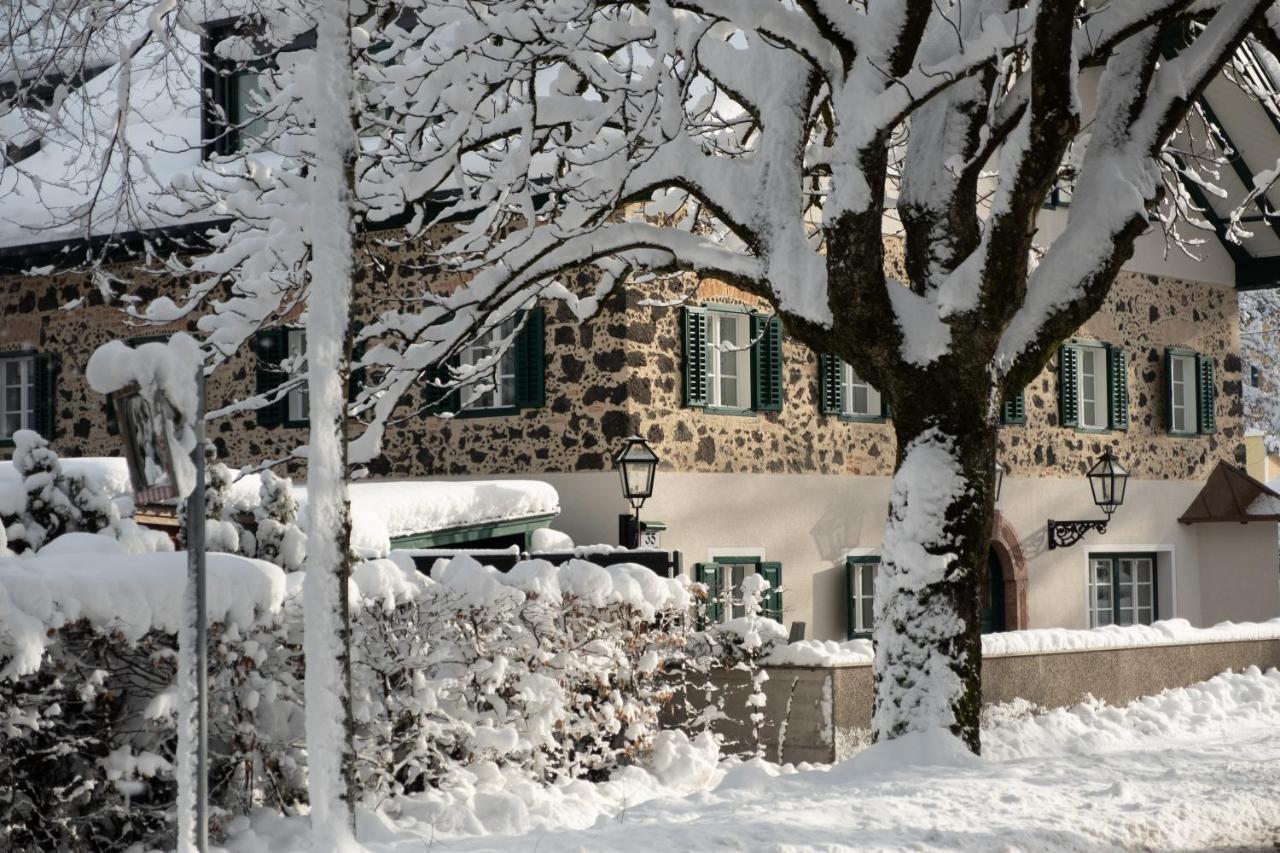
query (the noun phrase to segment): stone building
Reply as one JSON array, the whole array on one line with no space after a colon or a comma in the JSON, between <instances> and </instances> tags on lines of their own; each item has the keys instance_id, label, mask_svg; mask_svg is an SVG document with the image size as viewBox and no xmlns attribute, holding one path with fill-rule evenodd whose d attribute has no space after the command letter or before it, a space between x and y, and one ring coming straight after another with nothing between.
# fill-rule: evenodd
<instances>
[{"instance_id":1,"label":"stone building","mask_svg":"<svg viewBox=\"0 0 1280 853\"><path fill-rule=\"evenodd\" d=\"M623 438L638 433L663 460L645 516L667 524L661 547L681 551L687 572L723 591L747 573L763 572L777 587L783 622L805 621L810 637L837 639L868 633L875 574L896 452L891 421L870 377L789 340L757 299L708 279L682 308L646 308L641 301L678 296L671 282L617 288L594 319L579 325L558 302L534 308L517 347L498 366L492 390L444 401L410 399L368 474L380 478L537 477L557 487L563 509L555 524L581 544L616 541L619 514L627 511L610 460ZM999 455L1005 473L991 549L985 628L1072 627L1185 618L1196 624L1280 616L1275 522L1180 524L1219 464L1245 464L1238 289L1276 285L1280 235L1264 228L1241 244L1224 238L1230 198L1202 200L1219 234L1198 248L1198 259L1169 251L1157 232L1143 237L1102 310L1085 324L1019 398L1006 403ZM82 376L90 352L109 339L169 334L175 326L129 326L86 280L71 274L21 274L58 256L60 243L40 243L6 217L0 232L0 451L17 428L36 428L66 455L117 455L121 448L103 399L90 392ZM305 394L296 393L257 413L228 415L210 425L220 455L233 466L280 458L305 438ZM302 344L301 331L287 326L260 332L252 351L240 352L210 383L210 409L282 380L279 362ZM1103 535L1093 531L1072 547L1049 548L1048 520L1099 518L1085 474L1107 447L1131 473L1127 496ZM356 283L358 320L371 293L404 287L410 268L390 262L380 271L361 269ZM121 265L112 270L146 300L177 286ZM1263 121L1211 87L1230 123L1238 119L1251 142ZM1068 199L1042 216L1041 229L1052 235L1070 212ZM1251 521L1246 506L1213 520ZM752 345L737 352L711 348L714 341Z\"/></svg>"}]
</instances>

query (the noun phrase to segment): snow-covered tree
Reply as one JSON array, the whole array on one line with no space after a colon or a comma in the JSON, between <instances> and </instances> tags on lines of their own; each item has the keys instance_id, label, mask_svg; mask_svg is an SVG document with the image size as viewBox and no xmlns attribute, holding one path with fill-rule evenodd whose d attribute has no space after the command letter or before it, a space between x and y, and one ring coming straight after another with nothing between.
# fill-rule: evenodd
<instances>
[{"instance_id":1,"label":"snow-covered tree","mask_svg":"<svg viewBox=\"0 0 1280 853\"><path fill-rule=\"evenodd\" d=\"M1245 380L1243 390L1245 428L1262 432L1268 453L1280 453L1280 347L1280 293L1273 291L1257 291L1242 294L1240 298L1240 330Z\"/></svg>"},{"instance_id":2,"label":"snow-covered tree","mask_svg":"<svg viewBox=\"0 0 1280 853\"><path fill-rule=\"evenodd\" d=\"M290 572L302 570L305 553L305 536L297 525L297 504L293 491L291 479L277 476L270 469L262 471L259 495L259 504L253 509L257 525L255 534L256 556L273 563Z\"/></svg>"},{"instance_id":3,"label":"snow-covered tree","mask_svg":"<svg viewBox=\"0 0 1280 853\"><path fill-rule=\"evenodd\" d=\"M1269 0L1137 0L1125 3L993 0L671 0L643 3L416 0L391 4L318 2L255 6L255 29L223 38L216 50L227 61L270 65L254 104L263 120L241 149L180 180L177 199L151 210L158 219L214 210L231 222L208 236L208 249L171 256L167 269L191 283L186 292L131 309L141 318L166 322L196 311L214 360L236 352L257 328L304 309L308 333L305 369L264 397L238 402L233 409L272 403L306 380L312 395L309 486L324 486L317 529L336 534L307 558L330 575L325 606L342 596L343 464L369 460L405 396L423 385L476 381L493 363L442 369L476 335L504 323L537 296L562 299L582 318L626 277L674 272L724 280L772 303L792 336L875 377L894 413L898 457L878 595L876 732L881 738L946 726L978 746L979 596L992 514L991 483L1000 403L1038 374L1059 344L1100 307L1137 237L1156 221L1178 242L1175 221L1189 211L1177 147L1195 144L1189 117L1202 90L1247 39L1266 56L1277 53L1280 14ZM384 296L377 318L353 335L346 321L357 248L376 277L382 249L464 282L452 292ZM1075 185L1066 227L1046 245L1034 228L1042 204L1065 175ZM355 343L364 342L364 385L351 409L365 424L347 448L341 424L348 360ZM189 10L166 3L145 32L162 34L193 25ZM558 276L585 265L601 271L587 293L569 287ZM886 239L905 244L905 277L886 273ZM901 223L901 235L885 236L887 210ZM297 36L314 30L317 48L297 47ZM352 229L383 232L354 244Z\"/></svg>"},{"instance_id":4,"label":"snow-covered tree","mask_svg":"<svg viewBox=\"0 0 1280 853\"><path fill-rule=\"evenodd\" d=\"M0 528L5 529L5 538L0 540L0 553L7 546L16 551L35 551L64 533L75 531L95 533L111 527L120 517L105 489L81 476L64 473L58 457L43 437L31 430L19 430L14 435L14 469L22 480L15 490L20 498L16 505L0 513Z\"/></svg>"}]
</instances>

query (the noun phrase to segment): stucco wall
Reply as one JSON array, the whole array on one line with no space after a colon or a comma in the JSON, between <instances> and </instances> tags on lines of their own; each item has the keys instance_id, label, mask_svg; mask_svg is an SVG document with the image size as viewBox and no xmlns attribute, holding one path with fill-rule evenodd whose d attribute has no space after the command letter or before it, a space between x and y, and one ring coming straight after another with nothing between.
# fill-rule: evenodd
<instances>
[{"instance_id":1,"label":"stucco wall","mask_svg":"<svg viewBox=\"0 0 1280 853\"><path fill-rule=\"evenodd\" d=\"M1113 517L1106 534L1090 533L1075 547L1047 549L1046 521L1100 517L1084 478L1028 479L1007 479L998 508L1012 527L1027 563L1029 627L1087 628L1088 561L1090 553L1156 552L1159 573L1160 618L1182 617L1198 625L1210 625L1227 618L1246 619L1238 604L1249 601L1248 619L1280 617L1280 576L1266 574L1276 567L1276 524L1231 525L1231 532L1204 546L1199 537L1224 530L1213 525L1183 526L1176 521L1197 494L1199 483L1138 480L1130 482L1125 504ZM687 567L715 556L755 556L784 564L784 622L805 621L810 638L843 639L846 631L844 556L853 549L878 550L883 536L891 478L795 474L703 474L660 471L652 498L646 502L641 518L668 523L661 546L682 552ZM616 541L617 515L630 512L612 471L543 475L560 492L562 513L553 524L579 542ZM1216 575L1231 566L1237 584L1223 588ZM1202 610L1201 590L1214 601ZM1201 570L1213 576L1202 585Z\"/></svg>"},{"instance_id":2,"label":"stucco wall","mask_svg":"<svg viewBox=\"0 0 1280 853\"><path fill-rule=\"evenodd\" d=\"M1196 525L1199 553L1203 624L1212 624L1222 621L1263 621L1280 616L1280 550L1277 546L1277 533L1275 524L1256 524L1221 523Z\"/></svg>"}]
</instances>

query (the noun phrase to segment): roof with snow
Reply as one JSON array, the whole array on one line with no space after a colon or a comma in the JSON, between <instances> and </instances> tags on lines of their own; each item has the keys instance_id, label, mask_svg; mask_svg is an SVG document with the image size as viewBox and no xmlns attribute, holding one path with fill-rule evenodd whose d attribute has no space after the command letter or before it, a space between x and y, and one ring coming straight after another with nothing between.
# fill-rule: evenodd
<instances>
[{"instance_id":1,"label":"roof with snow","mask_svg":"<svg viewBox=\"0 0 1280 853\"><path fill-rule=\"evenodd\" d=\"M166 202L173 179L197 171L207 148L201 101L201 44L197 34L185 31L173 35L176 51L155 40L138 51L126 85L115 65L94 64L46 116L26 107L0 117L0 138L13 143L20 155L15 164L0 170L0 268L22 269L50 263L70 245L110 238L117 243L140 246L143 234L191 238L219 222L215 217L180 212ZM1280 216L1280 181L1266 188L1264 183L1280 169L1280 67L1267 54L1244 45L1225 74L1211 83L1187 124L1192 134L1212 141L1228 154L1229 167L1212 176L1219 193L1209 193L1182 174L1183 187L1234 264L1236 286L1243 289L1280 287ZM129 155L115 158L99 173L99 156L114 127L114 110L123 91L129 91L129 119L125 126ZM100 177L105 185L99 199L119 196L128 202L114 206L100 202L88 229L83 223L84 204ZM86 120L103 142L87 153L69 129ZM1232 219L1232 212L1256 190L1260 186L1247 214ZM1264 102L1245 95L1240 85L1271 95ZM1195 163L1178 161L1183 170L1199 168Z\"/></svg>"},{"instance_id":2,"label":"roof with snow","mask_svg":"<svg viewBox=\"0 0 1280 853\"><path fill-rule=\"evenodd\" d=\"M1181 524L1232 522L1242 523L1255 522L1280 522L1280 494L1254 478L1240 467L1220 461L1195 499L1178 520Z\"/></svg>"}]
</instances>

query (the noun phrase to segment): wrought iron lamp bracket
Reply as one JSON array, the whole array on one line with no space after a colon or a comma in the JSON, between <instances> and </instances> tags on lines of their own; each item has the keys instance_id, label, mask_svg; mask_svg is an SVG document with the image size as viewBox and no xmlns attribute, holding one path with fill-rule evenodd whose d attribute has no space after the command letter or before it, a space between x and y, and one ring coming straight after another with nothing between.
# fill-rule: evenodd
<instances>
[{"instance_id":1,"label":"wrought iron lamp bracket","mask_svg":"<svg viewBox=\"0 0 1280 853\"><path fill-rule=\"evenodd\" d=\"M1048 549L1052 550L1061 547L1068 547L1075 544L1082 539L1087 532L1094 530L1100 533L1106 533L1109 517L1102 519L1090 520L1048 521Z\"/></svg>"}]
</instances>

